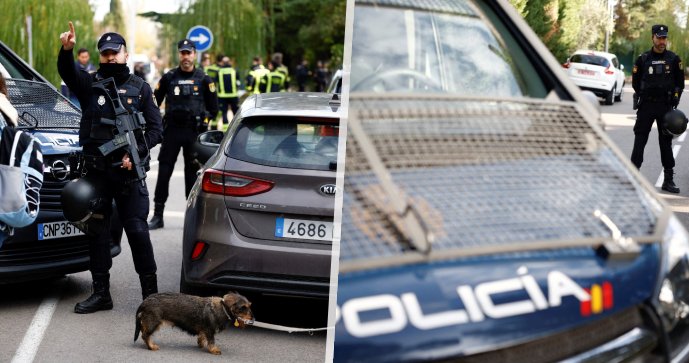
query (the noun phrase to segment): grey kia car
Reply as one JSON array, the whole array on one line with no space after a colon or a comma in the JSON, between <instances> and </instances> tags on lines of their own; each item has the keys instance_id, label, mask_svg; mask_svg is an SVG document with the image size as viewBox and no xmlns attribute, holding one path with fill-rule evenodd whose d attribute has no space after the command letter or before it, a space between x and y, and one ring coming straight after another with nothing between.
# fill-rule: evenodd
<instances>
[{"instance_id":1,"label":"grey kia car","mask_svg":"<svg viewBox=\"0 0 689 363\"><path fill-rule=\"evenodd\" d=\"M199 136L199 147L214 153L205 163L187 201L183 237L183 259L180 283L180 292L202 295L215 291L232 289L252 293L321 298L327 298L329 290L339 123L341 114L338 96L322 93L269 93L251 96L243 104L224 135L219 131L210 131Z\"/></svg>"}]
</instances>

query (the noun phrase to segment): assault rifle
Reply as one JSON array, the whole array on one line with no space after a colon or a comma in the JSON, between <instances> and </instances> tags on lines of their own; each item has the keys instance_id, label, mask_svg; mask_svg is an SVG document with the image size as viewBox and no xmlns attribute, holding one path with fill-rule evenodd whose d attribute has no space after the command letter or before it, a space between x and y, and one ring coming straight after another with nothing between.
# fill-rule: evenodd
<instances>
[{"instance_id":1,"label":"assault rifle","mask_svg":"<svg viewBox=\"0 0 689 363\"><path fill-rule=\"evenodd\" d=\"M100 123L108 125L112 125L117 129L117 133L112 140L100 146L99 149L103 156L106 156L118 149L124 148L129 155L138 179L143 180L146 176L146 171L138 152L138 145L134 132L142 129L145 125L145 120L141 112L137 112L130 114L122 104L118 92L115 82L113 78L109 78L101 81L94 82L93 86L101 90L107 95L115 113L115 119L101 118Z\"/></svg>"}]
</instances>

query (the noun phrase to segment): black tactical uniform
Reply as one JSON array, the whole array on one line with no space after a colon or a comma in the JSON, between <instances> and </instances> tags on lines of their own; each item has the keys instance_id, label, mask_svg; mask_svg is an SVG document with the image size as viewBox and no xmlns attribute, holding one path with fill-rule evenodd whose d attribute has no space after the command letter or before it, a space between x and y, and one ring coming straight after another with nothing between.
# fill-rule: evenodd
<instances>
[{"instance_id":1,"label":"black tactical uniform","mask_svg":"<svg viewBox=\"0 0 689 363\"><path fill-rule=\"evenodd\" d=\"M672 149L672 136L663 132L662 120L664 115L672 109L677 107L684 87L684 77L680 57L665 48L661 54L652 49L638 57L634 65L632 79L633 88L639 97L639 103L637 113L637 118L634 128L635 139L631 159L632 163L639 169L643 161L643 155L645 146L654 121L657 123L661 160L664 170L664 182L661 189L674 193L679 193L679 188L675 186L673 179L673 169L675 165ZM652 36L656 38L667 38L667 25L654 25L652 29Z\"/></svg>"},{"instance_id":2,"label":"black tactical uniform","mask_svg":"<svg viewBox=\"0 0 689 363\"><path fill-rule=\"evenodd\" d=\"M159 155L159 173L154 196L154 216L148 226L153 229L164 227L162 218L165 204L169 194L169 183L179 151L183 149L185 180L185 193L187 197L197 177L196 172L199 167L194 161L192 153L192 147L199 133L206 130L208 119L216 115L218 111L218 103L214 81L205 74L203 70L195 67L192 72L186 72L178 67L164 74L154 92L158 105L165 99L164 132L164 138ZM183 41L192 42L184 39L178 46L180 51L185 51Z\"/></svg>"},{"instance_id":3,"label":"black tactical uniform","mask_svg":"<svg viewBox=\"0 0 689 363\"><path fill-rule=\"evenodd\" d=\"M103 119L115 119L115 113L108 95L93 87L95 82L112 77L115 81L117 92L123 105L129 113L142 112L146 126L136 134L138 153L143 163L147 163L150 149L162 141L162 125L160 112L154 101L151 87L140 78L130 73L126 64L103 63L94 75L75 68L72 50L61 49L58 58L58 71L64 81L77 96L82 107L82 117L79 133L79 140L83 148L84 162L83 177L102 187L98 212L104 217L99 221L94 220L90 230L90 268L93 278L94 294L74 308L76 313L89 313L113 308L109 290L109 271L112 265L110 225L111 208L113 198L130 245L136 271L139 275L144 298L150 294L157 292L156 263L146 220L149 209L149 197L145 179L140 181L135 171L119 167L126 152L122 148L104 157L98 147L112 140L117 131L114 127L103 123ZM126 45L124 40L118 33L105 33L98 43L99 51L117 50Z\"/></svg>"}]
</instances>

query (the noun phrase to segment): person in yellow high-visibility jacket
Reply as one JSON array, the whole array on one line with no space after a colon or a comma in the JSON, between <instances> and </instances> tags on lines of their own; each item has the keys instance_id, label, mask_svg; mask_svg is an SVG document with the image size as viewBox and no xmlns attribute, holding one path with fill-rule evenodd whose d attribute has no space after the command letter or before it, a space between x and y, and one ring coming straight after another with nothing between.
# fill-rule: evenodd
<instances>
[{"instance_id":1,"label":"person in yellow high-visibility jacket","mask_svg":"<svg viewBox=\"0 0 689 363\"><path fill-rule=\"evenodd\" d=\"M246 82L246 90L248 94L254 94L263 93L267 92L269 70L263 66L261 57L257 56L253 58L252 67L247 77Z\"/></svg>"},{"instance_id":2,"label":"person in yellow high-visibility jacket","mask_svg":"<svg viewBox=\"0 0 689 363\"><path fill-rule=\"evenodd\" d=\"M223 56L222 65L219 69L217 74L218 80L217 84L218 86L217 92L218 98L219 108L222 114L221 120L218 126L218 129L222 129L222 125L228 125L228 108L232 110L232 115L236 114L238 107L237 76L235 68L233 68L229 57Z\"/></svg>"}]
</instances>

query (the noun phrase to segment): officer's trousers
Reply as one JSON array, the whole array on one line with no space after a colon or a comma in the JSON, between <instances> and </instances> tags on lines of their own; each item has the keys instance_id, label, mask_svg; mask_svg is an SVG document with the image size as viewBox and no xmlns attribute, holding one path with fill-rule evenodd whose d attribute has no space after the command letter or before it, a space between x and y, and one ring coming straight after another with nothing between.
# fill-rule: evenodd
<instances>
[{"instance_id":1,"label":"officer's trousers","mask_svg":"<svg viewBox=\"0 0 689 363\"><path fill-rule=\"evenodd\" d=\"M112 200L114 200L119 216L130 246L136 272L141 275L156 273L157 268L147 222L149 207L149 195L145 181L129 181L123 170L113 169L107 171L89 170L84 178L91 180L97 186L102 197L100 205L95 214L103 215L103 220L95 216L88 221L89 229L96 233L89 239L90 265L90 272L95 273L107 273L112 266L112 259L110 248L112 239L111 230Z\"/></svg>"},{"instance_id":2,"label":"officer's trousers","mask_svg":"<svg viewBox=\"0 0 689 363\"><path fill-rule=\"evenodd\" d=\"M159 172L154 195L154 203L159 204L165 204L169 195L169 184L180 149L183 150L185 183L185 196L188 197L191 189L197 178L196 173L199 168L198 164L194 162L192 151L192 147L198 135L195 129L191 127L181 127L173 125L168 125L165 129L163 135L163 140L159 154Z\"/></svg>"},{"instance_id":3,"label":"officer's trousers","mask_svg":"<svg viewBox=\"0 0 689 363\"><path fill-rule=\"evenodd\" d=\"M663 102L643 102L637 111L637 117L634 129L635 139L631 159L632 163L639 169L643 163L644 149L646 145L654 120L658 130L658 139L661 157L661 162L664 169L671 169L675 167L675 162L672 150L672 135L665 135L662 131L662 124L664 115L671 109L671 106Z\"/></svg>"}]
</instances>

